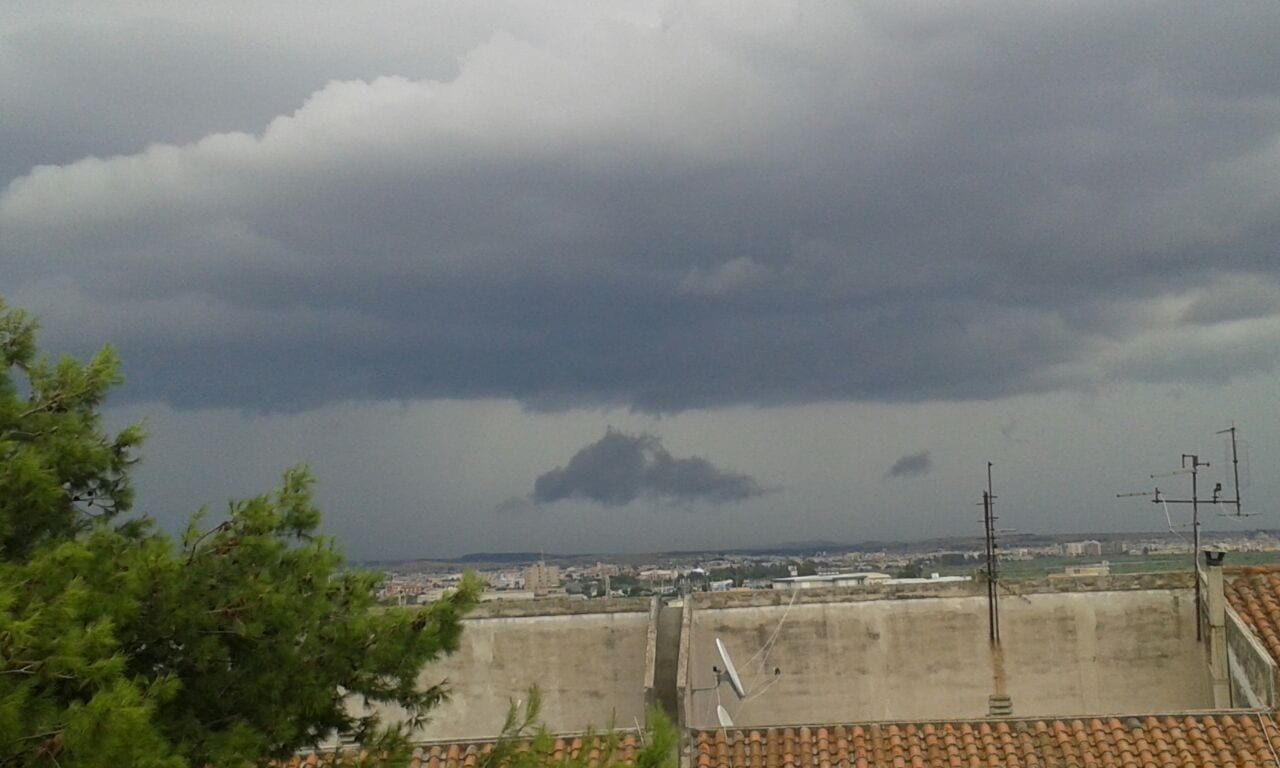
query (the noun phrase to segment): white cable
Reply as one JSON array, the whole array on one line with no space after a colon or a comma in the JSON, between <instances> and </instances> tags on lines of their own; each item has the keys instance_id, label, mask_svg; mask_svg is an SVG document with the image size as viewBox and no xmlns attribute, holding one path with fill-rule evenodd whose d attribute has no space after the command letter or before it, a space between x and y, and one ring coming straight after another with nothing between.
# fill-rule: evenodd
<instances>
[{"instance_id":1,"label":"white cable","mask_svg":"<svg viewBox=\"0 0 1280 768\"><path fill-rule=\"evenodd\" d=\"M779 677L775 676L771 681L760 690L742 701L744 705L758 697L764 693L778 681Z\"/></svg>"},{"instance_id":2,"label":"white cable","mask_svg":"<svg viewBox=\"0 0 1280 768\"><path fill-rule=\"evenodd\" d=\"M1187 538L1181 533L1177 531L1175 525L1172 520L1167 501L1162 500L1161 502L1165 513L1168 527L1170 532L1179 537L1184 543L1187 542Z\"/></svg>"},{"instance_id":3,"label":"white cable","mask_svg":"<svg viewBox=\"0 0 1280 768\"><path fill-rule=\"evenodd\" d=\"M777 625L764 645L748 660L746 668L749 668L757 656L764 654L759 663L759 670L753 679L753 683L765 674L767 659L782 627L788 617L789 613L799 594L799 588L793 587L791 599Z\"/></svg>"}]
</instances>

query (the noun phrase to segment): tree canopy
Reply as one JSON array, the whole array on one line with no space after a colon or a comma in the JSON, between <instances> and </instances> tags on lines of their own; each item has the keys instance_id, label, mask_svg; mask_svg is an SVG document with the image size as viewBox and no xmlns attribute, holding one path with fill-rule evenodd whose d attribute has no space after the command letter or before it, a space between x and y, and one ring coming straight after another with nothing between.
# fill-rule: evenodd
<instances>
[{"instance_id":1,"label":"tree canopy","mask_svg":"<svg viewBox=\"0 0 1280 768\"><path fill-rule=\"evenodd\" d=\"M335 541L319 532L320 514L312 498L313 479L305 468L289 469L277 490L230 504L224 519L213 522L200 511L180 538L166 535L134 510L130 473L144 434L136 425L113 435L104 433L99 408L120 378L117 354L107 346L85 363L65 356L54 363L37 352L35 321L0 301L0 766L225 766L261 764L338 733L355 738L379 755L404 744L405 727L354 715L347 701L393 702L419 718L447 692L443 686L418 686L422 665L458 647L462 616L478 599L478 581L468 577L450 597L415 611L378 611L373 602L379 575L346 567Z\"/></svg>"}]
</instances>

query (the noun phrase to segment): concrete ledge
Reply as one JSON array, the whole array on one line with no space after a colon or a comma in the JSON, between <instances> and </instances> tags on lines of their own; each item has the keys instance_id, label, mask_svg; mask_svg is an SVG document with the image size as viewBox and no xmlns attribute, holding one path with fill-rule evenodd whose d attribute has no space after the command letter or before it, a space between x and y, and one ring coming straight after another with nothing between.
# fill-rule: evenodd
<instances>
[{"instance_id":1,"label":"concrete ledge","mask_svg":"<svg viewBox=\"0 0 1280 768\"><path fill-rule=\"evenodd\" d=\"M695 593L689 598L697 610L748 607L784 606L792 601L793 592L798 605L822 603L847 603L884 600L902 600L947 597L965 597L986 595L985 583L977 580L969 582L946 582L938 584L880 585L810 588L794 590L761 590L709 593ZM1054 577L1009 583L1001 596L1006 599L1015 599L1019 595L1052 593L1168 590L1189 589L1193 587L1193 573L1189 570L1184 572L1170 572L1073 577Z\"/></svg>"},{"instance_id":2,"label":"concrete ledge","mask_svg":"<svg viewBox=\"0 0 1280 768\"><path fill-rule=\"evenodd\" d=\"M680 642L677 658L676 681L676 689L680 704L678 711L677 725L683 730L688 724L690 714L688 710L690 705L689 674L689 666L691 657L690 646L690 638L692 633L693 609L693 602L687 599L682 606Z\"/></svg>"},{"instance_id":3,"label":"concrete ledge","mask_svg":"<svg viewBox=\"0 0 1280 768\"><path fill-rule=\"evenodd\" d=\"M500 618L621 613L649 613L651 599L647 597L639 597L581 600L557 597L518 601L491 601L479 604L474 610L467 615L468 619Z\"/></svg>"},{"instance_id":4,"label":"concrete ledge","mask_svg":"<svg viewBox=\"0 0 1280 768\"><path fill-rule=\"evenodd\" d=\"M653 597L650 602L649 615L649 621L647 631L644 685L646 697L646 703L651 705L656 675L656 662L657 654L659 613L661 609L661 600L657 597Z\"/></svg>"},{"instance_id":5,"label":"concrete ledge","mask_svg":"<svg viewBox=\"0 0 1280 768\"><path fill-rule=\"evenodd\" d=\"M1234 705L1244 707L1273 707L1276 699L1277 667L1267 651L1232 606L1226 605L1227 629L1227 645L1229 664L1229 680Z\"/></svg>"}]
</instances>

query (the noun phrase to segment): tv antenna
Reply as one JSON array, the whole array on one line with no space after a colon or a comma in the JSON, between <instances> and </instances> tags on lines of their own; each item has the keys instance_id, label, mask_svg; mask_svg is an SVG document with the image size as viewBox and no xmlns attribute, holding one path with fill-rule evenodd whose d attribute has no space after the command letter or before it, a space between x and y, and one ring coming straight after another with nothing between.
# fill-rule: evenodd
<instances>
[{"instance_id":1,"label":"tv antenna","mask_svg":"<svg viewBox=\"0 0 1280 768\"><path fill-rule=\"evenodd\" d=\"M999 600L1001 584L999 576L999 563L997 534L1003 531L996 527L997 516L994 510L995 496L993 488L992 473L993 463L988 461L986 467L987 486L982 495L986 566L986 580L988 607L989 637L993 674L993 693L988 697L989 713L994 716L1009 716L1012 712L1012 702L1007 692L1007 683L1000 634Z\"/></svg>"},{"instance_id":2,"label":"tv antenna","mask_svg":"<svg viewBox=\"0 0 1280 768\"><path fill-rule=\"evenodd\" d=\"M1198 480L1199 470L1210 466L1210 462L1201 460L1198 454L1181 453L1180 468L1168 473L1150 474L1150 479L1187 475L1191 476L1191 498L1167 498L1156 485L1151 492L1137 492L1117 494L1117 498L1125 497L1150 496L1152 502L1163 506L1170 531L1176 534L1177 530L1168 509L1169 504L1190 504L1192 512L1190 524L1192 534L1191 549L1194 577L1196 624L1196 641L1202 641L1201 621L1203 612L1200 577L1201 573L1199 560L1200 542L1200 529L1199 508L1201 503L1234 506L1236 510L1234 517L1243 517L1239 480L1239 465L1236 433L1237 429L1234 425L1215 434L1230 434L1232 453L1235 499L1222 497L1222 483L1216 483L1210 499L1201 499Z\"/></svg>"},{"instance_id":3,"label":"tv antenna","mask_svg":"<svg viewBox=\"0 0 1280 768\"><path fill-rule=\"evenodd\" d=\"M988 604L989 640L994 647L1000 644L998 571L998 545L996 539L997 530L994 523L998 518L994 513L994 502L997 497L993 494L992 477L992 462L987 461L987 487L982 494L982 499L986 566L986 580Z\"/></svg>"}]
</instances>

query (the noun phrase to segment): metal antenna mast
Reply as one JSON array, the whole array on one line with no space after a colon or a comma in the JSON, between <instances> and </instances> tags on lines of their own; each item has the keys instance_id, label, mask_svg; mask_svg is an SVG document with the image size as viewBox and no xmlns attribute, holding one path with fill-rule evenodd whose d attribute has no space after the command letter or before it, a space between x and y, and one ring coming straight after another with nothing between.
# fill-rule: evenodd
<instances>
[{"instance_id":1,"label":"metal antenna mast","mask_svg":"<svg viewBox=\"0 0 1280 768\"><path fill-rule=\"evenodd\" d=\"M996 533L994 507L995 497L992 486L992 463L987 461L987 489L983 492L982 499L985 546L989 626L989 639L992 645L1000 645L998 576L998 546L996 540Z\"/></svg>"},{"instance_id":2,"label":"metal antenna mast","mask_svg":"<svg viewBox=\"0 0 1280 768\"><path fill-rule=\"evenodd\" d=\"M1211 466L1209 462L1200 460L1199 455L1183 453L1181 457L1181 468L1171 473L1149 475L1152 479L1179 474L1190 474L1192 483L1190 499L1173 499L1164 497L1160 489L1156 486L1151 493L1119 493L1116 497L1141 496L1150 495L1152 503L1165 505L1166 513L1168 504L1190 504L1192 509L1192 556L1194 577L1197 642L1202 640L1202 622L1203 608L1202 603L1199 553L1200 549L1200 536L1198 476L1199 468ZM1242 516L1242 504L1240 495L1236 438L1236 428L1234 425L1215 434L1231 434L1235 492L1235 499L1221 499L1222 483L1217 483L1213 491L1212 499L1205 502L1216 505L1226 504L1236 506L1236 516ZM1170 530L1174 530L1172 522L1169 518Z\"/></svg>"},{"instance_id":3,"label":"metal antenna mast","mask_svg":"<svg viewBox=\"0 0 1280 768\"><path fill-rule=\"evenodd\" d=\"M993 463L987 461L987 486L982 495L983 516L986 562L986 580L988 604L989 636L993 676L993 693L988 697L989 715L1007 717L1012 715L1012 701L1008 694L1006 675L1001 645L999 605L999 562L996 521L998 517L994 514L994 503L997 498L993 491L992 474Z\"/></svg>"}]
</instances>

